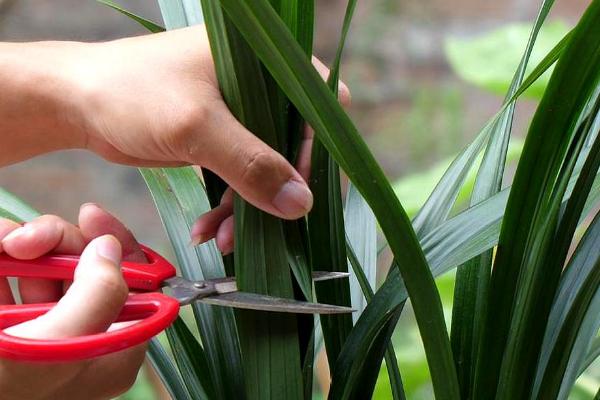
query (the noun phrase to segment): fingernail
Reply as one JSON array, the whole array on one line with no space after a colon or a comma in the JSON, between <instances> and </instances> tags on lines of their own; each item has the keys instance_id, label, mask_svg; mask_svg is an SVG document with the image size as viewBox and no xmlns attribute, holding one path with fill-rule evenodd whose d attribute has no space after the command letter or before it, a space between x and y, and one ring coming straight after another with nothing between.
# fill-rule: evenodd
<instances>
[{"instance_id":1,"label":"fingernail","mask_svg":"<svg viewBox=\"0 0 600 400\"><path fill-rule=\"evenodd\" d=\"M339 100L342 105L343 106L347 106L351 104L351 93L348 87L345 83L340 80L339 82L338 80L338 94Z\"/></svg>"},{"instance_id":2,"label":"fingernail","mask_svg":"<svg viewBox=\"0 0 600 400\"><path fill-rule=\"evenodd\" d=\"M224 243L220 243L217 239L217 247L223 256L226 256L233 253L234 247L233 241L231 239Z\"/></svg>"},{"instance_id":3,"label":"fingernail","mask_svg":"<svg viewBox=\"0 0 600 400\"><path fill-rule=\"evenodd\" d=\"M85 203L80 206L80 211L84 209L85 208L90 207L101 208L97 203L89 202L87 203Z\"/></svg>"},{"instance_id":4,"label":"fingernail","mask_svg":"<svg viewBox=\"0 0 600 400\"><path fill-rule=\"evenodd\" d=\"M189 247L195 247L205 242L204 238L201 236L192 236L192 237L188 244Z\"/></svg>"},{"instance_id":5,"label":"fingernail","mask_svg":"<svg viewBox=\"0 0 600 400\"><path fill-rule=\"evenodd\" d=\"M121 259L122 255L122 251L121 246L117 239L110 235L106 235L99 238L95 239L96 243L95 244L96 253L98 256L106 259L119 266Z\"/></svg>"},{"instance_id":6,"label":"fingernail","mask_svg":"<svg viewBox=\"0 0 600 400\"><path fill-rule=\"evenodd\" d=\"M282 186L277 194L274 198L272 204L283 214L292 218L298 218L304 215L312 208L313 200L312 194L304 182L300 182L294 179L291 179Z\"/></svg>"},{"instance_id":7,"label":"fingernail","mask_svg":"<svg viewBox=\"0 0 600 400\"><path fill-rule=\"evenodd\" d=\"M18 238L21 238L26 235L33 231L33 228L27 225L18 228L13 231L7 235L2 239L2 242L6 242L14 240Z\"/></svg>"},{"instance_id":8,"label":"fingernail","mask_svg":"<svg viewBox=\"0 0 600 400\"><path fill-rule=\"evenodd\" d=\"M199 245L205 242L209 239L208 235L205 232L201 231L201 226L197 223L193 225L193 226L190 233L191 239L189 243L189 247L194 247Z\"/></svg>"}]
</instances>

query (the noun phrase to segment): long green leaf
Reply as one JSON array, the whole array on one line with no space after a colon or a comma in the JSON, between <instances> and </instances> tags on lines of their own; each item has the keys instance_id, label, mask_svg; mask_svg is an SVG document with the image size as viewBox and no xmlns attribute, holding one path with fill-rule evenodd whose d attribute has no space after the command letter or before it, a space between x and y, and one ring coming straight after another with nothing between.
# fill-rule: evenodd
<instances>
[{"instance_id":1,"label":"long green leaf","mask_svg":"<svg viewBox=\"0 0 600 400\"><path fill-rule=\"evenodd\" d=\"M581 376L581 375L600 355L600 337L595 337L592 342L589 350L584 360L580 365L580 367L577 373L577 377ZM594 298L594 303L596 300Z\"/></svg>"},{"instance_id":2,"label":"long green leaf","mask_svg":"<svg viewBox=\"0 0 600 400\"><path fill-rule=\"evenodd\" d=\"M339 375L345 380L336 379L331 385L336 387L330 392L337 393L341 390L337 387L349 386L349 388L343 390L347 393L353 393L354 397L368 398L372 396L376 381L381 365L381 350L385 348L385 357L390 383L393 400L401 400L405 399L405 393L395 352L393 345L390 340L397 322L397 318L392 318L387 322L387 326L382 329L378 336L378 341L374 341L366 357L354 357L354 360L360 359L362 363L362 374L360 378L352 380L348 379L352 374L343 373ZM374 295L373 289L374 283L369 281L359 258L354 251L350 238L347 235L346 240L348 258L356 280L364 297L367 302L371 301ZM402 310L401 306L396 312L398 317L400 317ZM344 351L353 350L344 347ZM370 358L366 362L364 358ZM360 391L360 396L358 396L358 391ZM345 359L342 355L341 359Z\"/></svg>"},{"instance_id":3,"label":"long green leaf","mask_svg":"<svg viewBox=\"0 0 600 400\"><path fill-rule=\"evenodd\" d=\"M383 351L387 350L389 355L389 342L395 323L403 308L406 297L406 290L404 300L398 301L402 295L398 296L397 288L403 285L398 268L396 268L391 270L387 280L370 302L349 336L332 373L332 383L329 398L334 399L368 398L372 393L375 382L365 374L377 374L383 357ZM394 387L398 397L402 399L401 381L396 381ZM389 360L392 369L396 363L395 357ZM370 293L365 285L365 294ZM369 311L370 309L378 311L373 313ZM357 396L360 392L361 396Z\"/></svg>"},{"instance_id":4,"label":"long green leaf","mask_svg":"<svg viewBox=\"0 0 600 400\"><path fill-rule=\"evenodd\" d=\"M560 391L557 397L566 399L577 378L598 356L597 346L595 345L596 335L600 326L600 319L598 310L600 309L600 292L596 290L596 293L581 325L563 376ZM594 223L595 227L590 227L593 231L586 234L587 238L580 245L586 246L587 250L591 248L592 252L588 253L590 257L585 260L586 265L585 270L589 268L587 265L592 265L594 253L595 248L597 258L597 250L600 245L600 240L598 234L600 222L597 215ZM587 253L583 249L582 253ZM581 259L582 255L577 258Z\"/></svg>"},{"instance_id":5,"label":"long green leaf","mask_svg":"<svg viewBox=\"0 0 600 400\"><path fill-rule=\"evenodd\" d=\"M183 276L188 279L197 280L215 278L224 276L221 258L214 241L195 247L189 246L189 233L195 218L209 209L208 200L197 175L192 167L177 169L146 169L140 170L151 192L168 236L174 249ZM194 303L192 306L204 348L211 367L206 373L210 375L217 398L225 399L241 395L244 391L242 371L237 333L233 312L229 309Z\"/></svg>"},{"instance_id":6,"label":"long green leaf","mask_svg":"<svg viewBox=\"0 0 600 400\"><path fill-rule=\"evenodd\" d=\"M296 297L311 300L313 296L313 285L311 277L312 269L312 261L310 249L310 239L307 220L303 218L296 221L284 221L283 226L287 249L288 261L295 278L295 282L300 289L301 295L295 289ZM277 99L279 112L276 119L281 123L280 144L280 150L293 165L297 163L305 130L305 122L300 114L274 80L269 74L265 72L272 92L271 96ZM272 0L272 4L279 7L278 12L287 27L308 58L312 55L315 17L315 0ZM315 317L306 315L298 315L298 327L304 385L304 399L312 399L313 373L313 368L315 353Z\"/></svg>"},{"instance_id":7,"label":"long green leaf","mask_svg":"<svg viewBox=\"0 0 600 400\"><path fill-rule=\"evenodd\" d=\"M345 232L339 167L320 140L313 140L311 163L310 187L315 199L312 209L308 216L308 220L311 254L313 264L323 270L347 272L348 268L345 241ZM352 315L323 315L320 319L330 370L333 370L336 361L344 343L352 327ZM344 280L335 280L315 284L315 291L319 302L349 306L351 301L349 282ZM328 85L332 92L337 96L341 59L356 2L352 0L348 2L341 35L332 67L328 79Z\"/></svg>"},{"instance_id":8,"label":"long green leaf","mask_svg":"<svg viewBox=\"0 0 600 400\"><path fill-rule=\"evenodd\" d=\"M445 220L454 206L457 197L478 155L486 144L494 126L498 126L498 121L505 111L509 107L549 68L556 62L568 42L569 34L551 50L522 83L509 100L505 102L503 106L485 125L476 137L453 161L413 220L413 225L418 237L422 237Z\"/></svg>"},{"instance_id":9,"label":"long green leaf","mask_svg":"<svg viewBox=\"0 0 600 400\"><path fill-rule=\"evenodd\" d=\"M148 357L153 366L171 397L177 400L194 400L191 396L186 387L184 382L175 365L156 337L150 341L148 351Z\"/></svg>"},{"instance_id":10,"label":"long green leaf","mask_svg":"<svg viewBox=\"0 0 600 400\"><path fill-rule=\"evenodd\" d=\"M531 391L536 359L541 344L544 325L535 322L547 315L554 293L557 269L551 270L542 266L551 242L550 236L556 225L560 203L570 172L561 174L561 164L574 133L574 125L593 88L600 59L596 54L596 46L590 45L589 37L597 37L600 26L597 13L600 2L594 1L574 31L556 67L530 128L511 192L503 225L496 262L491 280L489 304L481 346L482 350L476 376L475 397L492 395L499 389L499 396L521 398ZM562 179L554 185L554 179Z\"/></svg>"},{"instance_id":11,"label":"long green leaf","mask_svg":"<svg viewBox=\"0 0 600 400\"><path fill-rule=\"evenodd\" d=\"M265 0L247 0L241 1L221 0L221 4L241 32L281 87L315 131L318 137L356 186L372 208L397 259L409 292L425 347L436 395L440 399L458 399L458 388L456 374L438 292L409 220L394 194L393 190L351 121L341 108L336 99L321 79L276 13Z\"/></svg>"},{"instance_id":12,"label":"long green leaf","mask_svg":"<svg viewBox=\"0 0 600 400\"><path fill-rule=\"evenodd\" d=\"M434 276L438 276L454 267L491 248L497 244L502 220L510 188L508 188L487 200L463 212L440 225L422 238L421 242ZM374 326L382 326L388 318L390 308L380 308L373 306L368 306L348 340L347 345L348 349L361 348L365 342L370 342L373 336L366 333ZM392 274L374 297L389 307L397 306L407 299L407 294L402 281ZM595 208L600 201L600 176L596 176L592 192L586 204L584 214ZM345 354L349 359L346 363L346 371L341 367L337 370L342 378L347 375L354 362L361 362L363 353L349 351ZM577 177L573 177L567 190L565 198L569 197Z\"/></svg>"},{"instance_id":13,"label":"long green leaf","mask_svg":"<svg viewBox=\"0 0 600 400\"><path fill-rule=\"evenodd\" d=\"M379 373L382 358L385 357L386 364L390 370L392 397L394 399L404 400L405 396L404 389L400 377L397 362L391 341L391 337L397 324L403 309L399 307L385 325L373 339L372 344L366 353L360 366L359 374L354 377L354 384L350 386L353 389L349 396L339 397L333 386L330 393L330 399L346 398L351 399L363 399L372 398L375 386Z\"/></svg>"},{"instance_id":14,"label":"long green leaf","mask_svg":"<svg viewBox=\"0 0 600 400\"><path fill-rule=\"evenodd\" d=\"M166 332L174 356L184 383L193 399L209 399L215 397L212 382L208 379L209 375L205 373L210 367L202 348L187 327L182 319L178 318Z\"/></svg>"},{"instance_id":15,"label":"long green leaf","mask_svg":"<svg viewBox=\"0 0 600 400\"><path fill-rule=\"evenodd\" d=\"M466 210L442 224L422 239L421 243L434 276L438 276L446 271L495 246L499 238L500 226L508 198L510 187L491 198ZM597 175L582 215L586 215L600 203L600 175ZM577 178L573 176L564 199L568 199Z\"/></svg>"},{"instance_id":16,"label":"long green leaf","mask_svg":"<svg viewBox=\"0 0 600 400\"><path fill-rule=\"evenodd\" d=\"M460 152L452 162L423 205L413 219L412 223L416 233L419 238L424 236L447 218L470 171L478 156L487 143L494 124L500 114L499 112L488 122L472 142Z\"/></svg>"},{"instance_id":17,"label":"long green leaf","mask_svg":"<svg viewBox=\"0 0 600 400\"><path fill-rule=\"evenodd\" d=\"M558 210L560 218L555 232L543 225L541 231L544 236L548 237L551 244L544 255L545 259L540 262L543 275L538 275L538 279L544 279L546 284L538 297L542 299L542 312L549 312L555 289L564 264L584 206L600 163L600 140L597 141L589 152L569 200L565 206L561 208L559 200L570 176L577 163L585 152L585 144L591 135L591 128L600 108L600 97L591 96L593 106L590 115L581 118L585 113L586 105L578 118L582 119L569 146L565 160L561 167L556 186L552 195L552 209ZM530 310L535 307L525 305L525 310L530 312L534 320L541 314ZM520 340L517 334L514 343L525 342L531 339L527 333ZM536 282L528 283L527 290L534 293ZM555 375L561 369L550 367Z\"/></svg>"},{"instance_id":18,"label":"long green leaf","mask_svg":"<svg viewBox=\"0 0 600 400\"><path fill-rule=\"evenodd\" d=\"M349 184L344 212L346 232L349 242L354 250L358 264L361 268L360 272L365 276L366 282L370 288L375 287L376 283L377 261L377 226L375 217L373 213L354 185ZM350 284L352 299L352 307L357 311L352 315L355 322L366 306L367 300L364 293L365 287L361 281L355 265L351 264L354 268L350 271Z\"/></svg>"},{"instance_id":19,"label":"long green leaf","mask_svg":"<svg viewBox=\"0 0 600 400\"><path fill-rule=\"evenodd\" d=\"M0 217L7 218L19 222L23 222L31 220L41 215L38 211L13 194L0 187Z\"/></svg>"},{"instance_id":20,"label":"long green leaf","mask_svg":"<svg viewBox=\"0 0 600 400\"><path fill-rule=\"evenodd\" d=\"M462 398L470 398L473 388L479 349L480 336L483 329L482 325L485 318L489 283L493 255L491 249L474 258L458 268L455 281L454 301L452 315L451 339L461 392ZM515 102L510 101L521 85L538 34L555 0L547 0L542 3L523 55L505 98L506 105L493 125L488 144L479 168L469 204L474 205L491 197L501 190L515 107Z\"/></svg>"},{"instance_id":21,"label":"long green leaf","mask_svg":"<svg viewBox=\"0 0 600 400\"><path fill-rule=\"evenodd\" d=\"M573 347L577 340L578 335L587 315L594 298L596 297L600 283L600 254L597 253L595 259L592 261L593 267L578 291L559 334L540 385L538 399L557 398L572 351ZM592 312L598 313L597 309Z\"/></svg>"},{"instance_id":22,"label":"long green leaf","mask_svg":"<svg viewBox=\"0 0 600 400\"><path fill-rule=\"evenodd\" d=\"M514 93L509 102L516 100L520 96L541 76L558 60L567 45L571 35L571 32L566 34L544 58L531 72L521 85Z\"/></svg>"},{"instance_id":23,"label":"long green leaf","mask_svg":"<svg viewBox=\"0 0 600 400\"><path fill-rule=\"evenodd\" d=\"M437 277L454 267L491 248L497 243L505 207L510 188L465 211L445 222L422 239L422 244L433 274ZM348 339L335 369L332 383L337 393L344 393L345 385L336 383L347 381L348 377L354 376L352 372L356 364L360 365L366 356L364 349L368 349L378 332L382 331L396 308L401 307L408 297L404 282L394 268L390 274L364 311ZM587 210L595 209L600 202L600 175L597 175L594 184L594 188L585 208ZM573 178L564 198L568 199L577 177Z\"/></svg>"},{"instance_id":24,"label":"long green leaf","mask_svg":"<svg viewBox=\"0 0 600 400\"><path fill-rule=\"evenodd\" d=\"M203 17L202 10L197 0L157 0L167 29L176 29L199 24L203 22Z\"/></svg>"},{"instance_id":25,"label":"long green leaf","mask_svg":"<svg viewBox=\"0 0 600 400\"><path fill-rule=\"evenodd\" d=\"M218 69L218 76L225 100L236 117L250 130L275 149L280 150L287 132L287 123L276 118L285 106L278 88L270 84L270 78L264 74L260 63L230 20L222 14L217 3L204 1L202 6L206 11L207 23L209 27L209 37ZM238 311L237 316L246 382L246 392L249 398L256 399L281 398L299 399L304 397L299 342L298 322L295 316L248 311ZM281 221L257 209L236 196L234 201L235 229L235 248L234 252L236 279L241 290L283 297L294 297L293 282L288 261L288 250ZM296 250L303 246L294 246Z\"/></svg>"},{"instance_id":26,"label":"long green leaf","mask_svg":"<svg viewBox=\"0 0 600 400\"><path fill-rule=\"evenodd\" d=\"M127 10L115 2L111 0L95 0L100 3L105 5L119 12L137 22L152 33L156 33L160 32L165 31L165 28L149 20Z\"/></svg>"},{"instance_id":27,"label":"long green leaf","mask_svg":"<svg viewBox=\"0 0 600 400\"><path fill-rule=\"evenodd\" d=\"M561 259L565 258L570 246L571 241L566 239L573 236L587 197L600 164L600 137L596 136L594 144L589 152L578 178L571 197L564 208L561 221L556 236L562 235L565 239L555 241L555 245L551 257ZM542 346L542 357L538 365L538 376L544 372L546 376L552 373L555 381L560 375L562 381L564 371L558 366L544 363L550 356L548 347L555 348L559 330L563 332L566 321L561 319L560 307L564 307L570 311L569 303L564 305L555 303L564 299L562 282L569 278L568 286L574 275L569 270L573 268L583 276L593 273L590 266L580 265L582 261L575 257L569 265L566 274L562 277L557 296L550 314L548 328ZM572 350L577 353L580 363L597 331L597 318L592 317L591 321L583 325L588 325L587 329L579 329L578 342L578 347ZM600 254L597 250L598 243L588 244L587 241L595 239L595 231L593 223L580 244L582 252L578 251L578 258L584 256L583 262L595 264L594 256ZM570 367L568 382L568 389L574 383L579 366L575 359L572 363L565 364L564 368ZM589 127L598 116L598 112L600 108L600 97L597 97L590 117L585 125ZM551 386L558 388L559 382L552 381ZM596 250L590 254L588 250L590 246ZM577 287L571 287L571 291L576 292ZM585 259L588 253L591 260ZM576 296L573 292L570 296ZM578 275L577 279L582 279Z\"/></svg>"}]
</instances>

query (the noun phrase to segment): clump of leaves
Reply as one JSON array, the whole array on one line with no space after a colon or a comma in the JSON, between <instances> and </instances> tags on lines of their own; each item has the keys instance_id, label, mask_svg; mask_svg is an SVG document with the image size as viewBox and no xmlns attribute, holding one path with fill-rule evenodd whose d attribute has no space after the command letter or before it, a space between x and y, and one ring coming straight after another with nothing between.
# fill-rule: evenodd
<instances>
[{"instance_id":1,"label":"clump of leaves","mask_svg":"<svg viewBox=\"0 0 600 400\"><path fill-rule=\"evenodd\" d=\"M515 399L567 398L577 376L599 355L600 343L595 340L599 325L600 219L596 214L578 242L574 232L597 206L600 197L599 160L600 0L593 0L576 26L525 76L535 41L554 1L544 0L502 106L470 144L454 159L420 210L411 221L352 122L339 105L335 94L343 45L356 1L349 1L337 56L326 84L310 64L314 15L314 2L291 0L158 0L168 29L195 24L204 16L223 96L236 117L266 142L293 162L304 120L315 129L312 188L316 206L307 219L285 222L263 213L238 198L235 202L236 245L233 259L220 256L213 242L194 248L187 247L189 228L196 217L212 207L226 185L206 170L202 180L192 168L143 170L185 278L200 279L235 274L240 287L247 291L355 306L362 311L354 318L343 316L322 318L319 326L312 318L225 309L196 303L193 307L199 341L181 319L166 331L172 356L155 340L149 355L175 399L311 399L315 349L324 341L331 372L330 399L371 398L382 361L385 357L394 399L406 397L390 338L407 300L411 301L427 357L436 399L482 398ZM501 190L516 101L548 68L557 63L529 129L512 187ZM450 336L445 322L434 277L458 266ZM394 257L389 274L377 291L373 282L377 263L376 231L377 222ZM312 285L309 276L313 268L345 271L350 265L352 281ZM0 191L5 215L26 219L33 212L14 198ZM451 212L472 168L476 171L468 208L455 216ZM341 195L340 168L352 182L345 196ZM135 16L145 26L157 32L161 27Z\"/></svg>"}]
</instances>

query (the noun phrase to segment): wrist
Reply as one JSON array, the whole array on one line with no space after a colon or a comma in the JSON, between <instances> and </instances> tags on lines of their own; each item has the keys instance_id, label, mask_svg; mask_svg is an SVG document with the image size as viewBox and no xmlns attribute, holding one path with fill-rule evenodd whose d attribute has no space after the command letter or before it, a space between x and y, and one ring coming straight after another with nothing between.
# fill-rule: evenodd
<instances>
[{"instance_id":1,"label":"wrist","mask_svg":"<svg viewBox=\"0 0 600 400\"><path fill-rule=\"evenodd\" d=\"M77 88L72 77L74 70L69 60L75 56L76 48L82 44L66 42L39 42L35 43L0 43L0 84L3 94L0 104L0 132L11 140L16 147L12 158L4 161L13 162L47 152L65 149L85 147L85 134L76 126L80 120L77 104Z\"/></svg>"}]
</instances>

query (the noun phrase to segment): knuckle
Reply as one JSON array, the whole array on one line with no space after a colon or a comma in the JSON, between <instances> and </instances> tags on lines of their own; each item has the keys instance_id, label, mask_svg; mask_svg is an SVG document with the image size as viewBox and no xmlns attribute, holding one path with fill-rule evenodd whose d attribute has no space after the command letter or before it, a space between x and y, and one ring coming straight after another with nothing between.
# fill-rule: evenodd
<instances>
[{"instance_id":1,"label":"knuckle","mask_svg":"<svg viewBox=\"0 0 600 400\"><path fill-rule=\"evenodd\" d=\"M264 150L259 150L249 154L243 164L241 177L244 182L252 183L264 179L274 168L279 162L277 154L272 151Z\"/></svg>"},{"instance_id":2,"label":"knuckle","mask_svg":"<svg viewBox=\"0 0 600 400\"><path fill-rule=\"evenodd\" d=\"M206 120L207 116L207 108L203 105L192 104L194 105L183 106L179 109L175 118L172 124L172 133L169 137L170 143L168 144L175 154L183 156L186 161L191 161L196 153L201 149L199 137L199 132L202 126L202 121Z\"/></svg>"},{"instance_id":3,"label":"knuckle","mask_svg":"<svg viewBox=\"0 0 600 400\"><path fill-rule=\"evenodd\" d=\"M120 272L112 265L104 265L100 268L96 268L92 276L90 277L93 281L95 285L102 293L106 293L108 298L109 296L116 301L122 301L128 296L128 288Z\"/></svg>"},{"instance_id":4,"label":"knuckle","mask_svg":"<svg viewBox=\"0 0 600 400\"><path fill-rule=\"evenodd\" d=\"M12 231L20 227L21 225L8 218L0 218L0 239L7 234Z\"/></svg>"},{"instance_id":5,"label":"knuckle","mask_svg":"<svg viewBox=\"0 0 600 400\"><path fill-rule=\"evenodd\" d=\"M338 90L338 94L339 102L344 106L349 106L351 103L351 93L348 87L344 84L340 83Z\"/></svg>"},{"instance_id":6,"label":"knuckle","mask_svg":"<svg viewBox=\"0 0 600 400\"><path fill-rule=\"evenodd\" d=\"M37 223L42 224L53 225L57 226L64 223L65 221L61 218L58 216L50 214L46 214L38 217L33 220L32 223Z\"/></svg>"}]
</instances>

